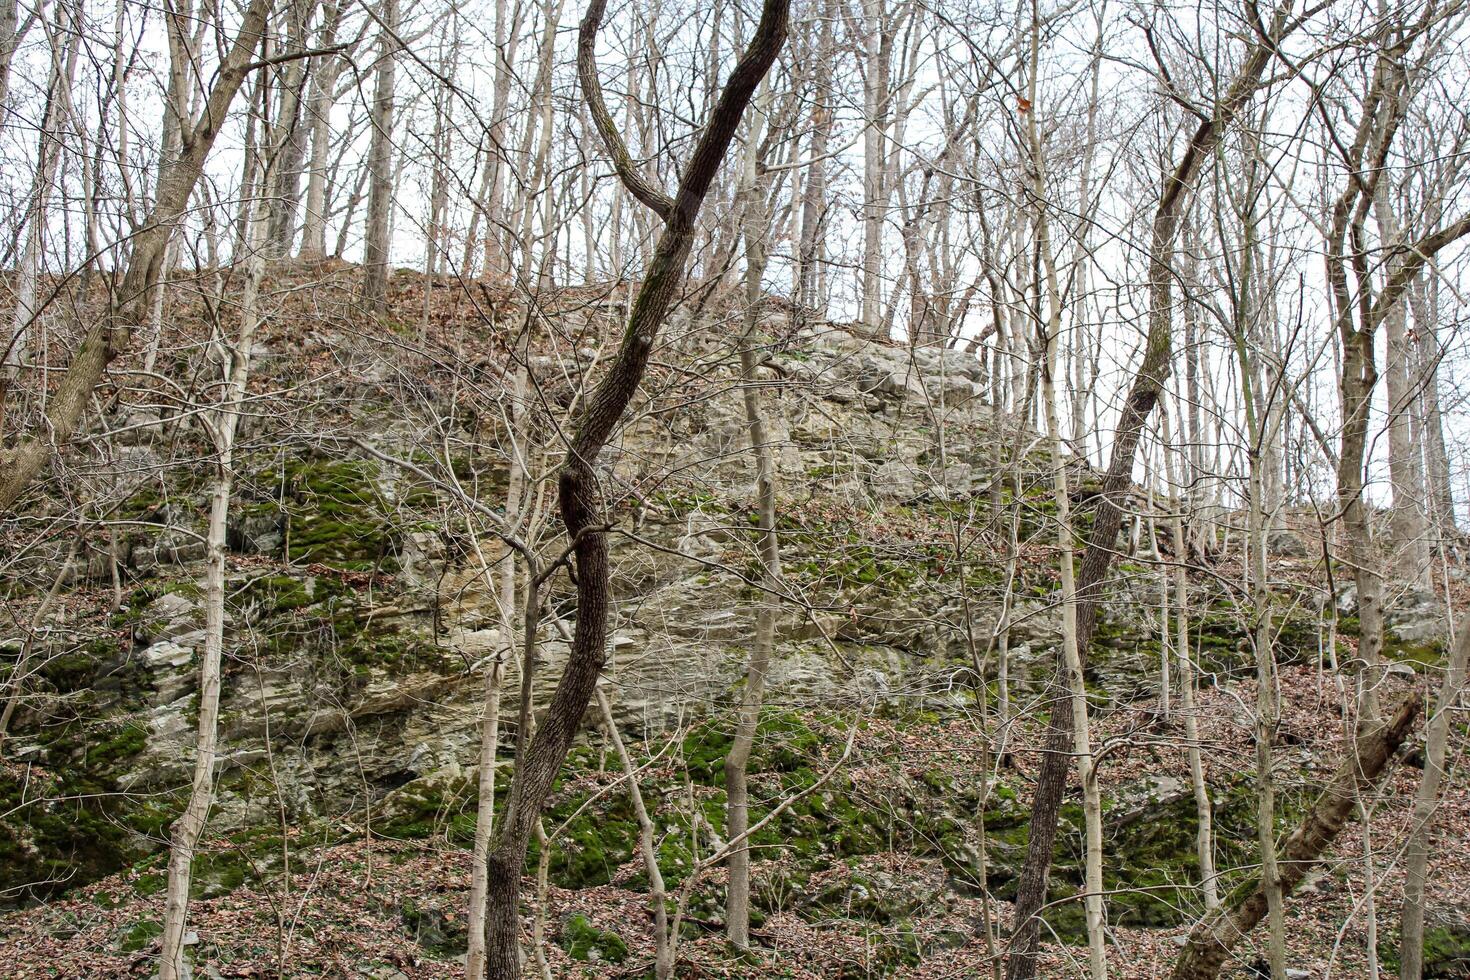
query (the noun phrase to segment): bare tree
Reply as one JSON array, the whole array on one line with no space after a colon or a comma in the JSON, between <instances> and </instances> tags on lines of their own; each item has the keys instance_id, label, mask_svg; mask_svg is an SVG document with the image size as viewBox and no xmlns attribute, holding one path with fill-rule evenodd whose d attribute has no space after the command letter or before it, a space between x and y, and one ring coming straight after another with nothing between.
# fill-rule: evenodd
<instances>
[{"instance_id":1,"label":"bare tree","mask_svg":"<svg viewBox=\"0 0 1470 980\"><path fill-rule=\"evenodd\" d=\"M387 298L391 244L391 224L396 182L393 164L395 115L394 75L399 46L399 5L397 0L382 0L375 17L379 27L378 54L370 125L371 137L368 154L369 194L364 245L362 300L364 308L374 312L382 312Z\"/></svg>"},{"instance_id":2,"label":"bare tree","mask_svg":"<svg viewBox=\"0 0 1470 980\"><path fill-rule=\"evenodd\" d=\"M1240 68L1205 113L1164 182L1153 221L1149 257L1149 327L1142 361L1131 385L1117 429L1111 457L1078 578L1078 660L1084 666L1096 623L1101 591L1117 551L1115 545L1122 518L1122 504L1132 480L1135 453L1144 428L1172 368L1172 316L1173 256L1178 228L1188 205L1196 178L1233 121L1254 94L1275 47L1292 26L1290 5L1277 7L1269 24L1251 39ZM1048 724L1047 745L1034 795L1028 852L1019 880L1007 974L1010 980L1025 980L1035 975L1039 928L1038 913L1045 900L1060 805L1070 760L1071 726L1069 713L1053 711ZM1065 704L1071 693L1059 681L1053 704Z\"/></svg>"},{"instance_id":3,"label":"bare tree","mask_svg":"<svg viewBox=\"0 0 1470 980\"><path fill-rule=\"evenodd\" d=\"M206 539L205 622L203 650L199 668L199 706L192 784L188 800L171 831L159 969L160 980L176 980L189 974L182 957L193 863L214 799L215 766L219 734L219 711L225 631L226 541L234 483L234 455L236 435L245 406L253 347L261 319L259 290L265 261L262 253L269 211L263 200L252 223L240 301L238 334L230 338L221 326L212 341L212 353L222 372L221 402L200 416L214 450L214 474Z\"/></svg>"},{"instance_id":4,"label":"bare tree","mask_svg":"<svg viewBox=\"0 0 1470 980\"><path fill-rule=\"evenodd\" d=\"M0 480L0 512L9 509L50 460L54 452L71 438L87 409L93 388L99 383L108 364L125 348L133 329L143 322L162 269L166 248L174 226L184 214L204 164L242 82L255 66L251 59L264 31L272 0L251 0L234 40L219 67L211 88L181 145L179 156L161 161L153 207L139 230L132 236L132 249L115 305L88 332L49 401L43 432L29 433L0 458L5 465Z\"/></svg>"},{"instance_id":5,"label":"bare tree","mask_svg":"<svg viewBox=\"0 0 1470 980\"><path fill-rule=\"evenodd\" d=\"M569 660L534 739L522 728L518 733L515 774L500 831L488 857L487 976L494 980L513 980L520 975L519 934L519 891L521 867L532 830L595 688L605 656L609 585L608 550L595 469L599 456L640 383L657 336L683 275L699 209L720 167L749 100L776 57L786 37L789 9L788 0L767 0L753 38L732 73L698 141L672 198L655 189L636 169L602 99L596 74L595 45L606 4L593 0L579 31L579 76L597 128L624 186L665 223L636 297L620 349L578 418L558 480L561 513L577 568L578 612Z\"/></svg>"},{"instance_id":6,"label":"bare tree","mask_svg":"<svg viewBox=\"0 0 1470 980\"><path fill-rule=\"evenodd\" d=\"M1308 875L1351 816L1363 792L1373 787L1410 731L1419 713L1419 697L1409 697L1380 725L1360 735L1311 808L1281 849L1279 888L1288 897ZM1266 914L1268 902L1264 883L1258 878L1236 889L1236 899L1207 913L1193 929L1173 969L1172 980L1214 980L1236 946Z\"/></svg>"}]
</instances>

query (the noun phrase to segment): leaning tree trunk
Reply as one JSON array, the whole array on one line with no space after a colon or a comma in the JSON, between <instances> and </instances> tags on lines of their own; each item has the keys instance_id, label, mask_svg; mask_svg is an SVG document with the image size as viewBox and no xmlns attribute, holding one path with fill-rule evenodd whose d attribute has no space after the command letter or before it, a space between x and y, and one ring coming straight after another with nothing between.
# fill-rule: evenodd
<instances>
[{"instance_id":1,"label":"leaning tree trunk","mask_svg":"<svg viewBox=\"0 0 1470 980\"><path fill-rule=\"evenodd\" d=\"M251 0L232 46L220 65L198 121L183 141L181 153L160 170L153 208L132 238L132 251L119 293L118 304L91 328L51 397L43 430L24 436L10 453L0 452L0 513L6 512L51 459L56 447L64 445L73 435L106 368L127 343L133 329L143 321L162 268L165 249L175 224L181 219L230 106L250 69L271 5L271 0Z\"/></svg>"},{"instance_id":2,"label":"leaning tree trunk","mask_svg":"<svg viewBox=\"0 0 1470 980\"><path fill-rule=\"evenodd\" d=\"M1279 881L1283 894L1289 897L1316 865L1346 824L1363 793L1371 789L1411 730L1420 709L1418 694L1407 697L1385 724L1359 736L1356 743L1329 780L1322 793L1281 850ZM1206 914L1192 931L1172 973L1173 980L1214 980L1237 945L1261 920L1267 912L1267 893L1259 876L1237 888L1235 899Z\"/></svg>"},{"instance_id":3,"label":"leaning tree trunk","mask_svg":"<svg viewBox=\"0 0 1470 980\"><path fill-rule=\"evenodd\" d=\"M735 67L685 169L673 199L652 187L638 172L603 101L593 56L606 0L593 0L580 27L578 57L579 77L594 121L619 175L631 193L661 217L665 225L635 299L619 351L578 417L558 481L559 505L576 568L577 618L567 662L537 733L520 754L501 828L487 861L488 910L486 926L487 976L492 980L516 980L520 974L519 927L519 888L526 849L544 804L590 700L605 659L609 595L608 547L596 468L603 449L641 384L655 341L682 282L700 208L720 168L751 96L774 62L787 34L790 0L766 0L754 37Z\"/></svg>"}]
</instances>

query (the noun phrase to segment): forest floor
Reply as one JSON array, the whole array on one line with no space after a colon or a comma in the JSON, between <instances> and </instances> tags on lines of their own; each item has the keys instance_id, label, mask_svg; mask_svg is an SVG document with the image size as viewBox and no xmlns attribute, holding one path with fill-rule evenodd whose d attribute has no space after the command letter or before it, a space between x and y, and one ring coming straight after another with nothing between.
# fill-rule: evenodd
<instances>
[{"instance_id":1,"label":"forest floor","mask_svg":"<svg viewBox=\"0 0 1470 980\"><path fill-rule=\"evenodd\" d=\"M196 936L196 976L255 978L311 976L426 980L461 976L469 852L444 841L404 842L355 835L343 843L317 843L289 833L289 872L243 882L227 894L193 903L189 927ZM885 975L931 980L991 976L992 951L983 930L987 906L998 937L1003 937L1009 906L944 890L940 862L892 852L855 858L827 873L883 881L899 891L942 896L898 923L805 914L800 907L769 915L754 932L757 947L744 957L734 957L713 922L696 921L680 948L680 977L807 978L814 980ZM1381 949L1393 947L1409 809L1420 769L1399 763L1370 800L1372 840L1356 822L1343 834L1324 869L1288 904L1289 960L1298 977L1369 977L1366 869L1373 867ZM14 979L150 976L162 903L156 875L136 868L78 890L67 897L0 917L0 975ZM551 977L649 976L654 940L645 892L611 884L574 890L549 888L543 951ZM979 747L962 722L906 731L876 718L860 729L849 764L853 780L888 778L893 760L915 772L965 772ZM1306 665L1283 670L1280 757L1328 770L1339 759L1343 742L1339 694L1328 676ZM1457 738L1449 788L1436 819L1432 895L1436 908L1470 909L1470 773L1464 740ZM1135 703L1098 721L1094 744L1112 746L1102 776L1113 789L1147 772L1185 777L1188 765L1177 734L1145 735L1153 704ZM1254 752L1246 707L1254 701L1250 681L1226 690L1204 689L1197 710L1208 766L1219 771L1250 771ZM1113 977L1142 979L1166 977L1186 930L1180 929L1114 929L1108 953ZM1085 948L1047 944L1041 977L1084 977ZM1022 779L1035 763L1040 731L1022 726L1013 745ZM718 869L707 884L719 886Z\"/></svg>"}]
</instances>

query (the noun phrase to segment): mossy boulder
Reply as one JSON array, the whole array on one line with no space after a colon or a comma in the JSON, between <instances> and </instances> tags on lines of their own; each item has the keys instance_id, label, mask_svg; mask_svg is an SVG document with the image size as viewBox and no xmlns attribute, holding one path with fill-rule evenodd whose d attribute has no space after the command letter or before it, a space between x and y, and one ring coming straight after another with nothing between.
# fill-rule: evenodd
<instances>
[{"instance_id":1,"label":"mossy boulder","mask_svg":"<svg viewBox=\"0 0 1470 980\"><path fill-rule=\"evenodd\" d=\"M572 959L586 962L621 963L627 958L629 951L626 943L616 932L597 928L586 916L579 913L568 916L561 922L559 943Z\"/></svg>"},{"instance_id":2,"label":"mossy boulder","mask_svg":"<svg viewBox=\"0 0 1470 980\"><path fill-rule=\"evenodd\" d=\"M475 784L463 774L436 772L410 781L389 793L377 806L373 822L373 833L389 838L405 840L439 839L466 846L474 841L478 795Z\"/></svg>"}]
</instances>

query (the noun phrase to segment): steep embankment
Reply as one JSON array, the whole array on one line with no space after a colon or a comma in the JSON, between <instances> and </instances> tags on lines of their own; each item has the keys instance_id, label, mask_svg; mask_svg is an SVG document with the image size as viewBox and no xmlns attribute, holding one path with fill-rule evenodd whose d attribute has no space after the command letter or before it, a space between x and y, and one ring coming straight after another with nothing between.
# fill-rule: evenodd
<instances>
[{"instance_id":1,"label":"steep embankment","mask_svg":"<svg viewBox=\"0 0 1470 980\"><path fill-rule=\"evenodd\" d=\"M773 306L761 321L769 345L762 375L782 485L781 532L787 591L776 599L757 591L749 512L753 478L734 357L741 317L702 295L681 315L604 475L614 517L617 611L609 676L618 722L651 761L640 777L658 808L660 864L672 885L719 839L729 717L759 602L780 602L778 645L753 777L764 810L822 779L856 725L850 762L758 836L758 929L766 964L728 962L713 935L721 914L718 871L695 890L691 956L732 976L936 971L978 961L989 947L982 922L1001 915L1024 850L1035 702L1053 662L1058 626L1051 509L1032 433L990 410L984 368L972 355L878 345ZM196 959L229 976L314 973L444 976L461 949L484 665L508 645L488 574L506 553L490 527L504 508L512 440L528 463L538 552L549 560L562 550L544 481L557 464L557 428L616 337L624 291L616 286L562 292L528 311L488 291L476 299L410 275L397 277L393 318L369 325L350 312L350 275L328 268L280 274L242 451L232 525L220 794L197 875ZM60 601L42 618L0 779L0 890L14 903L57 902L0 920L6 975L49 969L125 973L155 935L164 830L179 806L191 756L205 470L186 402L147 388L125 391L107 426L118 434L84 448L5 533L22 546L7 571L17 614L2 641L19 657L33 609L63 567ZM1176 721L1159 712L1159 575L1146 534L1143 553L1123 563L1089 672L1107 764L1110 918L1119 928L1177 930L1196 913L1193 804ZM581 962L636 961L648 951L634 821L601 734L589 731L548 814L552 954L559 973ZM1197 588L1199 656L1214 685L1201 696L1223 870L1252 862L1247 656L1228 556ZM1316 767L1329 768L1341 738L1338 693L1316 673L1323 608L1309 557L1282 573L1279 656L1290 670L1282 825L1298 811ZM1060 842L1053 926L1065 938L1080 929L1080 808L1072 808ZM1437 656L1425 611L1405 602L1397 651L1407 659ZM1173 947L1164 931L1131 932L1124 963L1160 963ZM548 693L565 646L548 623L534 692ZM519 330L528 326L529 399L511 411ZM164 352L165 371L199 374L195 347ZM202 332L204 306L180 298L170 315ZM999 669L1003 615L1010 717L1002 724ZM564 577L552 584L551 613L573 617ZM78 517L88 518L83 544L66 564ZM505 717L516 710L512 671ZM1443 907L1470 907L1456 891Z\"/></svg>"}]
</instances>

